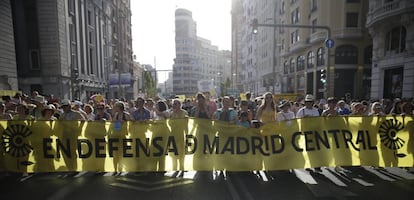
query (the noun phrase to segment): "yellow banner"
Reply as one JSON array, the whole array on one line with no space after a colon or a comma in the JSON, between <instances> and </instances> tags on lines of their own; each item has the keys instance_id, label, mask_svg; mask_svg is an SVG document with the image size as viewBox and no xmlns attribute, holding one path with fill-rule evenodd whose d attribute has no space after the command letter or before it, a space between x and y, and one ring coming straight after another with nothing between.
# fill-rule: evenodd
<instances>
[{"instance_id":1,"label":"yellow banner","mask_svg":"<svg viewBox=\"0 0 414 200\"><path fill-rule=\"evenodd\" d=\"M259 128L246 128L217 121L198 119L178 119L162 121L140 122L122 122L38 121L0 121L1 144L0 161L0 169L10 171L45 172L64 171L142 171L199 170L227 170L231 171L272 170L326 166L352 166L365 165L386 167L388 166L413 167L414 134L413 117L389 117L324 117L299 119L286 122L268 124Z\"/></svg>"}]
</instances>

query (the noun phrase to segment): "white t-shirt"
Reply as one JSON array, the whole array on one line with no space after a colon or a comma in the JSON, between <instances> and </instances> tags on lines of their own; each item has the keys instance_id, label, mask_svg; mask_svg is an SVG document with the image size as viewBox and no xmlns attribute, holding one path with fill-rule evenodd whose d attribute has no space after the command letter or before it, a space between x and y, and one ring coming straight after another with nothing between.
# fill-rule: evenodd
<instances>
[{"instance_id":1,"label":"white t-shirt","mask_svg":"<svg viewBox=\"0 0 414 200\"><path fill-rule=\"evenodd\" d=\"M319 113L318 109L315 108L309 109L305 107L301 107L303 108L299 109L296 115L296 118L302 118L306 116L308 117L311 116L320 116Z\"/></svg>"},{"instance_id":2,"label":"white t-shirt","mask_svg":"<svg viewBox=\"0 0 414 200\"><path fill-rule=\"evenodd\" d=\"M295 119L295 116L293 112L289 110L289 111L286 112L286 113L282 111L277 113L276 121L280 122L281 121L287 121L293 119Z\"/></svg>"}]
</instances>

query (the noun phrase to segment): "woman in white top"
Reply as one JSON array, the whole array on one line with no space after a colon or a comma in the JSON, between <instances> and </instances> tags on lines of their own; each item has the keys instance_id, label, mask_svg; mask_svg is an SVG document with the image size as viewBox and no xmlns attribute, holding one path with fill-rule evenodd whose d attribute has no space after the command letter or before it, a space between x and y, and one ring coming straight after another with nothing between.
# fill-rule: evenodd
<instances>
[{"instance_id":1,"label":"woman in white top","mask_svg":"<svg viewBox=\"0 0 414 200\"><path fill-rule=\"evenodd\" d=\"M295 119L295 114L290 110L291 106L290 102L286 101L282 101L279 106L279 107L281 110L281 111L277 113L276 121L280 122L281 121L288 121L294 119Z\"/></svg>"}]
</instances>

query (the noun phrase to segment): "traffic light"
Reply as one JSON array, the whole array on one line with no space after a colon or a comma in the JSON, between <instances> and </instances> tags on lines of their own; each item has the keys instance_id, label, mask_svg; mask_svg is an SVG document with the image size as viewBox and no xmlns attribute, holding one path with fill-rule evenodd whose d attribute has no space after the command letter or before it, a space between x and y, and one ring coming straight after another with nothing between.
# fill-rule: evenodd
<instances>
[{"instance_id":1,"label":"traffic light","mask_svg":"<svg viewBox=\"0 0 414 200\"><path fill-rule=\"evenodd\" d=\"M326 82L327 77L326 70L325 69L321 69L320 72L320 80L324 85Z\"/></svg>"},{"instance_id":2,"label":"traffic light","mask_svg":"<svg viewBox=\"0 0 414 200\"><path fill-rule=\"evenodd\" d=\"M255 19L253 19L252 24L252 32L253 34L257 34L258 32L258 21L255 17Z\"/></svg>"}]
</instances>

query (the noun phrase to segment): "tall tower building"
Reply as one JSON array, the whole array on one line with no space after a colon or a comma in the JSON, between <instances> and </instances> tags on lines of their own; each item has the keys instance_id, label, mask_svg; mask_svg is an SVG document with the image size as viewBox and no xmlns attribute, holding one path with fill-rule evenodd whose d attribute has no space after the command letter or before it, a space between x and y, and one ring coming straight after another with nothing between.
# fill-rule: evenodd
<instances>
[{"instance_id":1,"label":"tall tower building","mask_svg":"<svg viewBox=\"0 0 414 200\"><path fill-rule=\"evenodd\" d=\"M218 47L211 44L210 40L197 36L196 22L193 20L191 11L184 9L177 9L175 13L175 24L176 34L175 38L176 52L176 58L174 59L173 72L173 93L180 95L194 96L198 91L198 81L203 80L212 80L215 87L218 87L227 78L223 76L230 74L226 70L230 70L230 59L228 51L219 51Z\"/></svg>"},{"instance_id":2,"label":"tall tower building","mask_svg":"<svg viewBox=\"0 0 414 200\"><path fill-rule=\"evenodd\" d=\"M0 1L0 30L1 35L0 40L1 47L0 48L0 90L13 90L17 91L18 89L17 73L15 48L13 26L13 21L11 1Z\"/></svg>"}]
</instances>

